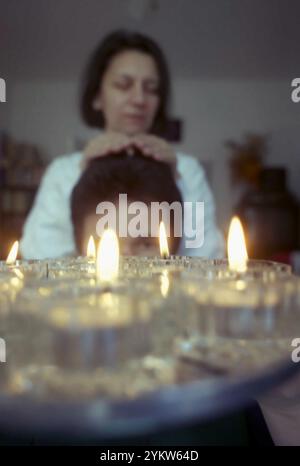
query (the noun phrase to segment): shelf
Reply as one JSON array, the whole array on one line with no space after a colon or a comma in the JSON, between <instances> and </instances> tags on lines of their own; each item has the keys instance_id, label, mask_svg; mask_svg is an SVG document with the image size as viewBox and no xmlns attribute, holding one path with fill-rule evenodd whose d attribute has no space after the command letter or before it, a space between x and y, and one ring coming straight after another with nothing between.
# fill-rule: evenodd
<instances>
[{"instance_id":1,"label":"shelf","mask_svg":"<svg viewBox=\"0 0 300 466\"><path fill-rule=\"evenodd\" d=\"M10 249L12 242L21 238L24 224L33 204L38 187L17 185L11 186L6 185L0 188L0 260L5 260Z\"/></svg>"},{"instance_id":2,"label":"shelf","mask_svg":"<svg viewBox=\"0 0 300 466\"><path fill-rule=\"evenodd\" d=\"M14 185L4 185L0 187L0 192L3 191L12 191L33 192L37 191L38 187L38 186Z\"/></svg>"}]
</instances>

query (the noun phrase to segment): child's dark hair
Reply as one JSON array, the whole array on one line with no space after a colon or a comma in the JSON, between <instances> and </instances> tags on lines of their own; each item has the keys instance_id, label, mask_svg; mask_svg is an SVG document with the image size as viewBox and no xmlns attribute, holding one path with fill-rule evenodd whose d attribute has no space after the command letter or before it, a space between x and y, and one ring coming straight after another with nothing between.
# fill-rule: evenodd
<instances>
[{"instance_id":1,"label":"child's dark hair","mask_svg":"<svg viewBox=\"0 0 300 466\"><path fill-rule=\"evenodd\" d=\"M96 158L91 160L72 191L71 200L71 213L75 242L79 252L83 244L84 222L88 215L96 213L96 206L101 202L106 201L117 202L119 194L127 194L128 202L135 201L141 201L148 205L152 202L166 202L170 204L176 201L182 203L181 195L174 179L171 166L167 164L142 155L139 151L135 150L133 155L128 155L126 151ZM170 210L170 252L175 253L179 247L180 237L174 237L174 212Z\"/></svg>"}]
</instances>

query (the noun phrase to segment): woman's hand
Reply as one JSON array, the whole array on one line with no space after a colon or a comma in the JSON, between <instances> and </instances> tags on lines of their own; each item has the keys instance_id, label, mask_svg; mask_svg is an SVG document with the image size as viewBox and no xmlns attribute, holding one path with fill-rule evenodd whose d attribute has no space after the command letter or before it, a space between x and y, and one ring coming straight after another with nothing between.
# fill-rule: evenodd
<instances>
[{"instance_id":1,"label":"woman's hand","mask_svg":"<svg viewBox=\"0 0 300 466\"><path fill-rule=\"evenodd\" d=\"M86 168L86 166L91 159L99 157L108 155L112 153L116 153L133 145L131 139L127 136L121 133L109 132L96 137L89 142L86 146L83 152L84 156L81 163L81 168Z\"/></svg>"},{"instance_id":2,"label":"woman's hand","mask_svg":"<svg viewBox=\"0 0 300 466\"><path fill-rule=\"evenodd\" d=\"M136 148L140 150L145 155L153 158L159 161L171 164L175 177L179 177L176 171L176 155L171 145L161 138L147 134L142 134L135 136L128 136L120 133L110 132L101 135L93 139L88 143L83 152L84 156L80 166L84 169L89 161L94 158L107 155L118 152L125 149Z\"/></svg>"},{"instance_id":3,"label":"woman's hand","mask_svg":"<svg viewBox=\"0 0 300 466\"><path fill-rule=\"evenodd\" d=\"M172 164L176 164L176 156L170 144L163 139L156 136L151 135L147 134L142 134L132 137L132 142L134 146L141 150L144 155L148 155L152 157L157 160L168 163Z\"/></svg>"},{"instance_id":4,"label":"woman's hand","mask_svg":"<svg viewBox=\"0 0 300 466\"><path fill-rule=\"evenodd\" d=\"M132 138L133 145L139 149L144 155L149 156L159 161L167 163L171 165L174 172L175 179L179 176L176 170L176 165L177 161L176 159L176 155L171 145L163 139L156 136L151 135L147 134L140 134Z\"/></svg>"}]
</instances>

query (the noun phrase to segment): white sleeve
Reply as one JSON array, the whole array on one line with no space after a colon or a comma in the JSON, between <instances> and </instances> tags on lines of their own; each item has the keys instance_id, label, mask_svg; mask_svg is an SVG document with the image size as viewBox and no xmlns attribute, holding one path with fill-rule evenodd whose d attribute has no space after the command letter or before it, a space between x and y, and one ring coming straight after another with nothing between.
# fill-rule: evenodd
<instances>
[{"instance_id":1,"label":"white sleeve","mask_svg":"<svg viewBox=\"0 0 300 466\"><path fill-rule=\"evenodd\" d=\"M71 178L65 175L66 168L64 159L58 159L50 164L45 173L38 191L34 204L26 221L24 227L20 246L22 256L26 259L36 259L57 258L74 252L74 244L73 233L70 215L70 210L69 195L73 187L67 185L71 183Z\"/></svg>"},{"instance_id":2,"label":"white sleeve","mask_svg":"<svg viewBox=\"0 0 300 466\"><path fill-rule=\"evenodd\" d=\"M208 258L220 258L224 257L224 239L216 224L214 199L203 169L196 159L190 156L180 156L178 159L178 171L181 177L177 184L181 190L184 202L193 202L193 209L184 210L185 220L183 221L195 226L195 231L199 232L203 231L203 244L197 247L187 247L188 238L186 234L186 227L184 230L183 242L180 253L190 256L200 256ZM204 202L204 218L199 215L195 215L196 209L196 202Z\"/></svg>"}]
</instances>

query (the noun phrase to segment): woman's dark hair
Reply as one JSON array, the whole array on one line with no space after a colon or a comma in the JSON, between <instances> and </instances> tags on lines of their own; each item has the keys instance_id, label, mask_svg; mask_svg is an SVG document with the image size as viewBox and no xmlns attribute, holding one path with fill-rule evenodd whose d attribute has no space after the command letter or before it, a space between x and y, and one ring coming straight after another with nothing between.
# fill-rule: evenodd
<instances>
[{"instance_id":1,"label":"woman's dark hair","mask_svg":"<svg viewBox=\"0 0 300 466\"><path fill-rule=\"evenodd\" d=\"M165 57L159 46L150 38L137 32L130 32L123 30L119 30L110 34L103 39L92 55L85 71L81 92L81 101L80 106L82 118L88 126L102 128L104 127L104 117L101 111L94 109L92 105L101 85L103 77L113 57L124 51L132 50L141 52L151 56L154 60L156 64L159 76L159 90L160 104L151 131L151 133L163 136L167 125L167 112L170 95L170 75Z\"/></svg>"},{"instance_id":2,"label":"woman's dark hair","mask_svg":"<svg viewBox=\"0 0 300 466\"><path fill-rule=\"evenodd\" d=\"M166 202L170 204L174 202L182 202L181 194L176 184L170 165L142 155L138 150L132 155L128 155L124 150L119 153L93 159L81 176L74 188L71 195L71 215L75 242L79 252L83 243L84 221L90 214L95 214L97 205L101 202L108 201L117 202L119 194L127 194L129 201L140 201L148 205L152 202ZM170 252L175 253L179 246L180 238L174 236L174 213L170 208Z\"/></svg>"}]
</instances>

